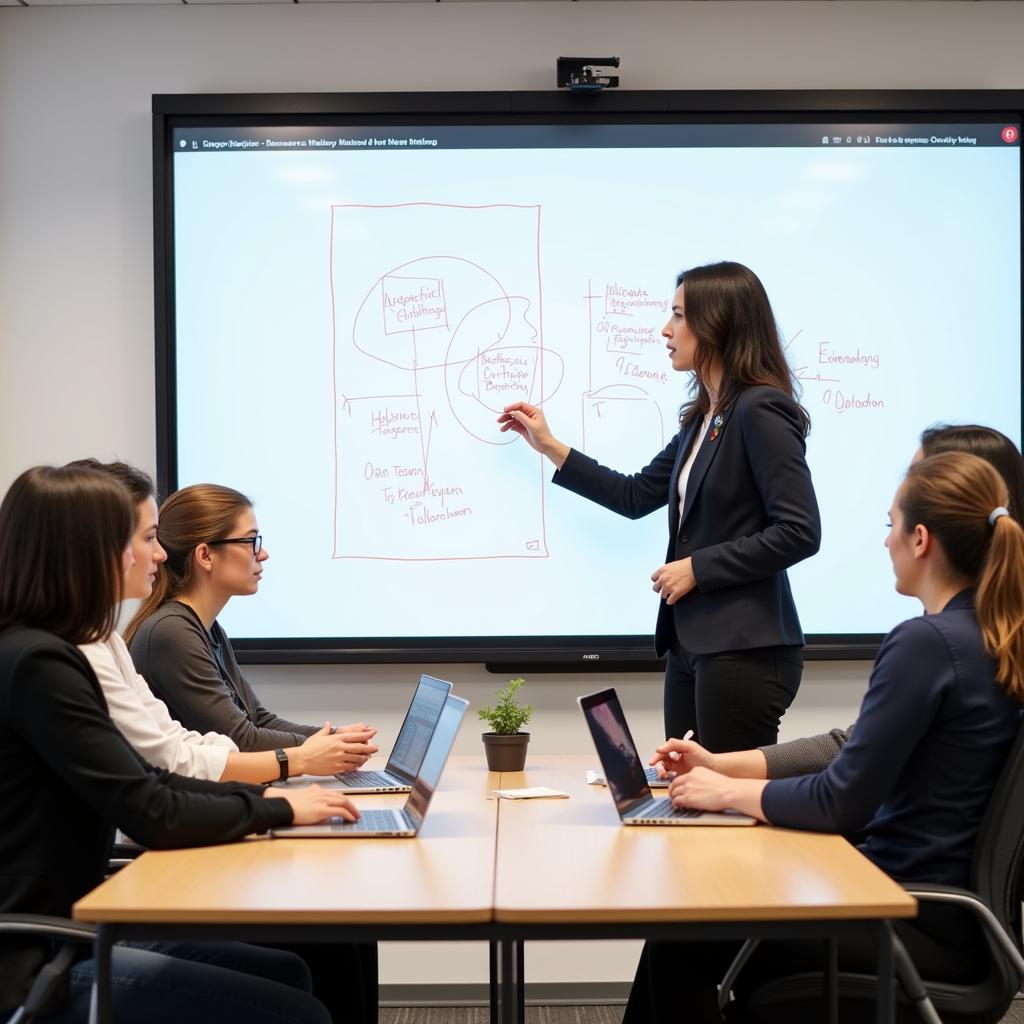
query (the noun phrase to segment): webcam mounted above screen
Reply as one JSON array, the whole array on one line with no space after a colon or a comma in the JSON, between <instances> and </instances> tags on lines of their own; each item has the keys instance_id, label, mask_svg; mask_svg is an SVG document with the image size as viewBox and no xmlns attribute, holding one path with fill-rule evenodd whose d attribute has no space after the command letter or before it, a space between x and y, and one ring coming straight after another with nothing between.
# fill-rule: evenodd
<instances>
[{"instance_id":1,"label":"webcam mounted above screen","mask_svg":"<svg viewBox=\"0 0 1024 1024\"><path fill-rule=\"evenodd\" d=\"M689 376L672 372L662 336L678 271L722 259L745 263L764 281L811 424L807 451L824 522L821 551L788 572L812 657L871 657L882 635L920 606L896 593L883 539L891 500L925 426L982 422L1021 442L1021 126L1024 93L619 93L587 98L559 93L513 93L154 97L158 459L163 490L203 481L227 484L251 496L270 557L258 595L233 600L221 617L242 659L252 661L474 661L516 668L656 668L651 637L659 602L648 577L664 560L668 527L664 510L632 523L552 485L550 463L495 423L503 406L521 399L541 406L558 438L624 473L642 469L675 435Z\"/></svg>"}]
</instances>

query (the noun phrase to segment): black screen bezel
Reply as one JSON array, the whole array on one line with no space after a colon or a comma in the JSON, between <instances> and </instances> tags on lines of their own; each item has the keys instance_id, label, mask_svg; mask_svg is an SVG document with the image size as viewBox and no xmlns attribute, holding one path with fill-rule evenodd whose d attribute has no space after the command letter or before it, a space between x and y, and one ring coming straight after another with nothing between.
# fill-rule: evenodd
<instances>
[{"instance_id":1,"label":"black screen bezel","mask_svg":"<svg viewBox=\"0 0 1024 1024\"><path fill-rule=\"evenodd\" d=\"M153 95L155 369L158 490L164 496L177 487L172 161L171 133L178 127L321 124L332 118L349 125L371 124L604 123L764 123L909 121L916 123L968 121L1024 122L1024 90L622 91L576 94L564 90L544 92L473 92L281 94L199 94ZM484 663L494 672L541 671L659 671L663 664L654 654L652 634L615 636L373 637L241 638L232 642L240 662L271 664L306 663ZM858 660L874 658L883 634L808 634L805 655L809 660Z\"/></svg>"}]
</instances>

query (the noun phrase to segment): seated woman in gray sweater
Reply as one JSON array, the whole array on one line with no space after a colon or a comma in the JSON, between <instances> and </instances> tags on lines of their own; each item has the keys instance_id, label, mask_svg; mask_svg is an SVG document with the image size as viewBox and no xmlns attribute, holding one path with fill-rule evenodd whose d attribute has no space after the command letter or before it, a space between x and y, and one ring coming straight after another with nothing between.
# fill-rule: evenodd
<instances>
[{"instance_id":1,"label":"seated woman in gray sweater","mask_svg":"<svg viewBox=\"0 0 1024 1024\"><path fill-rule=\"evenodd\" d=\"M165 500L159 510L159 540L168 557L157 566L152 591L126 628L125 635L135 667L181 725L202 734L213 732L228 736L243 751L274 751L280 765L280 779L288 778L292 753L321 729L318 725L291 722L265 708L240 670L227 637L216 617L232 597L255 594L269 553L263 546L253 506L246 496L230 488L209 484L186 486ZM311 943L288 947L302 954L312 973L313 992L327 1007L333 1019L357 1024L377 1020L377 956L375 943L335 945ZM357 768L378 748L370 742L376 731L361 723L337 727L351 760L346 767Z\"/></svg>"},{"instance_id":2,"label":"seated woman in gray sweater","mask_svg":"<svg viewBox=\"0 0 1024 1024\"><path fill-rule=\"evenodd\" d=\"M185 729L227 735L241 751L279 751L281 778L288 777L288 748L298 747L322 726L291 722L266 709L237 665L228 637L216 619L231 597L256 594L269 552L263 545L250 499L232 489L208 483L182 488L165 500L159 511L159 537L167 559L157 567L152 590L126 628L124 635L137 670ZM361 723L340 726L334 731L345 736L344 748L349 757L345 770L357 768L378 749L370 742L376 731Z\"/></svg>"}]
</instances>

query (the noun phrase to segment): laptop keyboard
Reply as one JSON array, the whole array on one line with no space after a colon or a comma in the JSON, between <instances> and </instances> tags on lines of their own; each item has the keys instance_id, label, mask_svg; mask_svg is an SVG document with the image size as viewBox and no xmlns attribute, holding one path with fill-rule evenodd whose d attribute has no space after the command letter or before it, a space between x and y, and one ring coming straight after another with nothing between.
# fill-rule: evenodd
<instances>
[{"instance_id":1,"label":"laptop keyboard","mask_svg":"<svg viewBox=\"0 0 1024 1024\"><path fill-rule=\"evenodd\" d=\"M694 809L688 809L674 808L670 798L664 798L656 801L644 808L643 812L637 817L648 818L670 818L674 817L683 818L699 816L702 812Z\"/></svg>"},{"instance_id":2,"label":"laptop keyboard","mask_svg":"<svg viewBox=\"0 0 1024 1024\"><path fill-rule=\"evenodd\" d=\"M363 810L361 818L356 822L349 822L339 817L334 817L328 820L334 830L356 832L394 830L398 829L407 830L407 825L393 811L385 810Z\"/></svg>"},{"instance_id":3,"label":"laptop keyboard","mask_svg":"<svg viewBox=\"0 0 1024 1024\"><path fill-rule=\"evenodd\" d=\"M403 784L389 775L382 772L372 771L351 771L347 772L337 773L336 778L349 785L355 785L367 787L398 787Z\"/></svg>"}]
</instances>

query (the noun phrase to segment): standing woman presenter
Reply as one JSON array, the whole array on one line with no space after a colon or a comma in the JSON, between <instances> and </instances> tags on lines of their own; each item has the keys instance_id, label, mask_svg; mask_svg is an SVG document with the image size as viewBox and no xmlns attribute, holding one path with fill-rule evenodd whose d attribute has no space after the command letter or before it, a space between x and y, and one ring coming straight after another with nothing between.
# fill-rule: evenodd
<instances>
[{"instance_id":1,"label":"standing woman presenter","mask_svg":"<svg viewBox=\"0 0 1024 1024\"><path fill-rule=\"evenodd\" d=\"M679 738L692 728L701 744L715 752L776 742L781 717L792 702L801 680L803 635L785 570L819 550L820 518L804 450L810 419L794 397L794 380L783 353L778 328L764 287L753 272L738 263L725 262L689 269L678 276L670 318L663 330L673 370L691 373L691 400L682 407L679 433L641 472L629 476L608 468L554 438L539 408L522 402L509 405L498 419L502 430L514 430L557 467L553 482L633 520L668 505L669 541L666 562L649 576L661 600L655 634L656 653L668 656L665 683L665 734Z\"/></svg>"}]
</instances>

